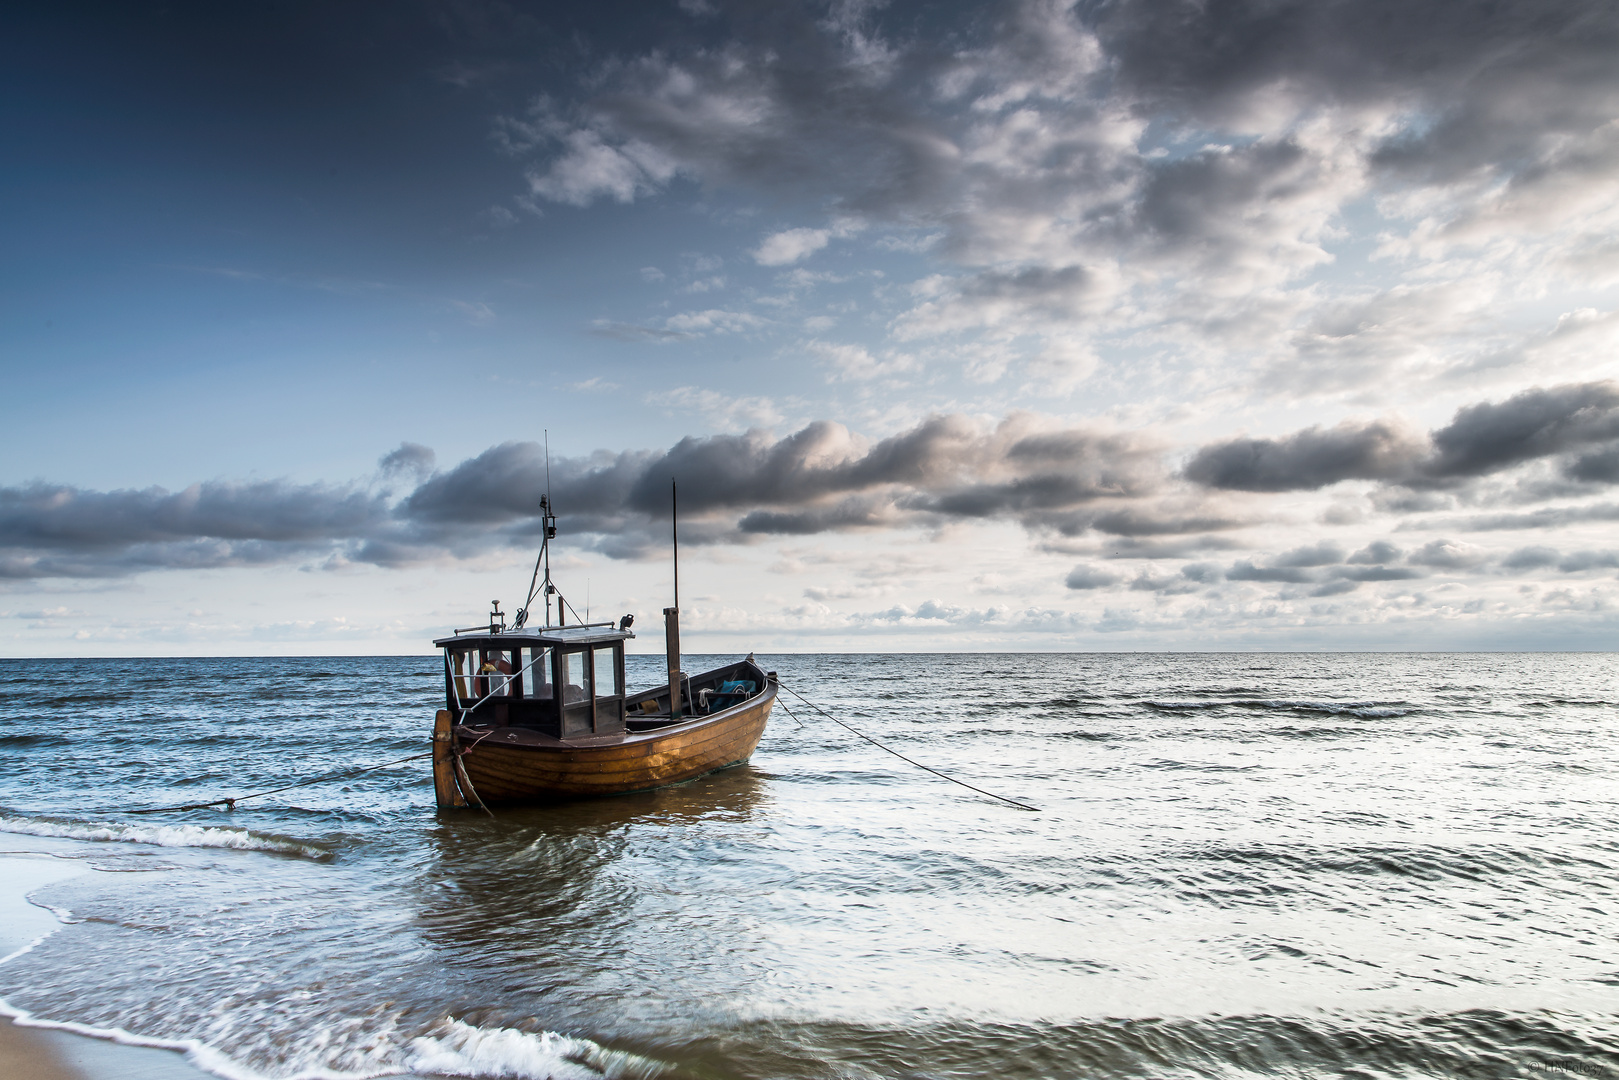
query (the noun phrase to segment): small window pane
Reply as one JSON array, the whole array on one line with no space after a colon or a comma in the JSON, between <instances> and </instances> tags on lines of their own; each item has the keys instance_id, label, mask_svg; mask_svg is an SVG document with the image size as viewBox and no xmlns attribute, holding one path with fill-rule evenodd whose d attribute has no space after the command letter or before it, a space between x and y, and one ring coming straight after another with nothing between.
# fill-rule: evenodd
<instances>
[{"instance_id":1,"label":"small window pane","mask_svg":"<svg viewBox=\"0 0 1619 1080\"><path fill-rule=\"evenodd\" d=\"M457 698L463 700L468 697L470 690L466 676L469 671L469 654L464 651L453 651L449 653L454 685Z\"/></svg>"},{"instance_id":2,"label":"small window pane","mask_svg":"<svg viewBox=\"0 0 1619 1080\"><path fill-rule=\"evenodd\" d=\"M551 681L550 661L547 648L529 649L528 660L533 661L525 673L523 683L526 696L533 699L549 699L554 695Z\"/></svg>"},{"instance_id":3,"label":"small window pane","mask_svg":"<svg viewBox=\"0 0 1619 1080\"><path fill-rule=\"evenodd\" d=\"M595 696L600 697L616 696L620 693L614 659L614 650L610 647L596 649L594 653L594 668Z\"/></svg>"},{"instance_id":4,"label":"small window pane","mask_svg":"<svg viewBox=\"0 0 1619 1080\"><path fill-rule=\"evenodd\" d=\"M584 656L582 652L571 652L566 655L566 675L567 685L564 692L564 703L570 703L586 699L584 664Z\"/></svg>"}]
</instances>

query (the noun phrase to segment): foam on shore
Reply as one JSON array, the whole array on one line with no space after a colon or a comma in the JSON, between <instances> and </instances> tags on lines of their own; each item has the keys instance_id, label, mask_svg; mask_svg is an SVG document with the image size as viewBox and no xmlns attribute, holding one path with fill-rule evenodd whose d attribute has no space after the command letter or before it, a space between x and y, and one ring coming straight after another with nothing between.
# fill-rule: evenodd
<instances>
[{"instance_id":1,"label":"foam on shore","mask_svg":"<svg viewBox=\"0 0 1619 1080\"><path fill-rule=\"evenodd\" d=\"M429 1031L380 1055L399 1064L355 1072L307 1066L275 1080L359 1080L407 1074L533 1080L640 1080L665 1072L664 1064L626 1052L607 1049L591 1041L550 1032L531 1033L507 1028L480 1028L447 1016ZM41 1018L0 998L0 1015L20 1027L98 1040L101 1044L172 1052L172 1063L151 1058L144 1069L124 1069L118 1055L130 1052L110 1049L86 1053L87 1048L57 1042L68 1067L78 1058L91 1058L101 1070L173 1080L190 1080L202 1072L228 1080L270 1080L269 1076L196 1039L169 1039L144 1036L119 1027L105 1027ZM0 853L0 964L32 951L63 926L76 921L71 911L49 907L28 897L33 891L77 875L98 872L81 860L48 852ZM75 823L0 815L0 829L22 833L15 823L35 826L27 835L78 840L117 840L158 844L151 836L188 830L165 846L244 846L237 843L195 843L196 833L235 833L239 830L160 827L132 829L124 835L122 826L96 827L85 831L112 835L85 835Z\"/></svg>"}]
</instances>

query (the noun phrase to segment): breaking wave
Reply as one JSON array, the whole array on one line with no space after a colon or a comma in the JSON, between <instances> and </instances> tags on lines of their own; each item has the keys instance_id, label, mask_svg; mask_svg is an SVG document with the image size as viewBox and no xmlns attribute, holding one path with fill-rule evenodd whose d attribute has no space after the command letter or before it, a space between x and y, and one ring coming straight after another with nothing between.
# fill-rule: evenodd
<instances>
[{"instance_id":1,"label":"breaking wave","mask_svg":"<svg viewBox=\"0 0 1619 1080\"><path fill-rule=\"evenodd\" d=\"M323 861L334 857L331 850L309 842L236 828L182 824L175 825L149 824L134 825L114 822L93 822L59 818L22 816L0 812L0 832L98 842L124 842L176 848L216 848L265 852Z\"/></svg>"},{"instance_id":2,"label":"breaking wave","mask_svg":"<svg viewBox=\"0 0 1619 1080\"><path fill-rule=\"evenodd\" d=\"M448 1076L512 1078L516 1080L589 1080L652 1077L666 1071L667 1065L623 1051L610 1050L591 1041L550 1032L530 1033L507 1028L483 1029L448 1017L433 1033L413 1039L410 1069L416 1072Z\"/></svg>"}]
</instances>

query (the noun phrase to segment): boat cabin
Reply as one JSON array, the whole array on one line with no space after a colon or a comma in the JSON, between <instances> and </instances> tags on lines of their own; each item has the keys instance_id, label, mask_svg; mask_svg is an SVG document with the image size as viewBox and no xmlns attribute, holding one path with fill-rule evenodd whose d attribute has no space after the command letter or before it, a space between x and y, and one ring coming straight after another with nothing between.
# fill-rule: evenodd
<instances>
[{"instance_id":1,"label":"boat cabin","mask_svg":"<svg viewBox=\"0 0 1619 1080\"><path fill-rule=\"evenodd\" d=\"M624 642L635 634L608 623L536 629L485 629L434 640L444 651L447 708L455 715L457 723L521 727L558 738L625 734L626 728Z\"/></svg>"}]
</instances>

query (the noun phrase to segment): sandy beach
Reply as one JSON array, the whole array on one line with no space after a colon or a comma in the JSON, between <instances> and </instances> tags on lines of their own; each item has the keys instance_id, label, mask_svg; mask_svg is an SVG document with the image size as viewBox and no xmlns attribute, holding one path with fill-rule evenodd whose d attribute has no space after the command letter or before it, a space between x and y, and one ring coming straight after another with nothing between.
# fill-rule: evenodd
<instances>
[{"instance_id":1,"label":"sandy beach","mask_svg":"<svg viewBox=\"0 0 1619 1080\"><path fill-rule=\"evenodd\" d=\"M88 1080L87 1075L67 1067L48 1040L37 1030L19 1027L14 1023L8 1022L0 1026L0 1080Z\"/></svg>"}]
</instances>

